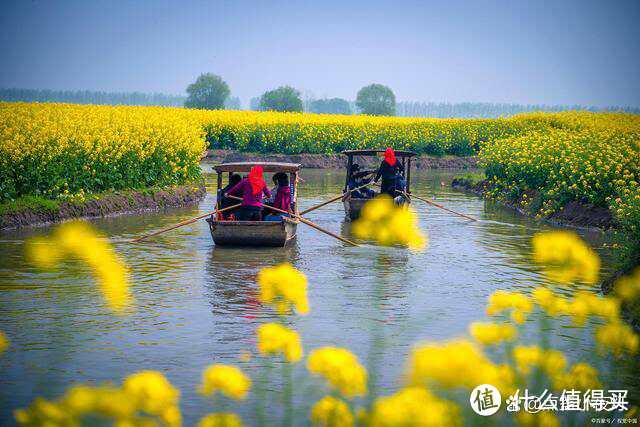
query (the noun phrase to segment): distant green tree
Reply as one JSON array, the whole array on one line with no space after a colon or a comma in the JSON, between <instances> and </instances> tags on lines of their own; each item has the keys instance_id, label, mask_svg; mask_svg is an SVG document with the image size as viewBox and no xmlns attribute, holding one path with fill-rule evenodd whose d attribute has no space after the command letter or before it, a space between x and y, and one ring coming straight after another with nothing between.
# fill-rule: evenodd
<instances>
[{"instance_id":1,"label":"distant green tree","mask_svg":"<svg viewBox=\"0 0 640 427\"><path fill-rule=\"evenodd\" d=\"M184 104L187 108L210 109L224 109L225 102L230 93L227 83L218 76L210 73L206 73L199 76L196 81L188 86L186 90L188 97Z\"/></svg>"},{"instance_id":2,"label":"distant green tree","mask_svg":"<svg viewBox=\"0 0 640 427\"><path fill-rule=\"evenodd\" d=\"M356 105L364 114L377 115L386 115L391 116L395 115L396 107L396 102L395 95L389 87L379 84L372 84L363 88L357 93Z\"/></svg>"},{"instance_id":3,"label":"distant green tree","mask_svg":"<svg viewBox=\"0 0 640 427\"><path fill-rule=\"evenodd\" d=\"M303 103L300 97L300 92L289 86L284 86L273 90L265 92L260 98L260 110L265 111L296 112L303 112Z\"/></svg>"},{"instance_id":4,"label":"distant green tree","mask_svg":"<svg viewBox=\"0 0 640 427\"><path fill-rule=\"evenodd\" d=\"M253 111L260 111L260 102L261 98L258 96L259 97L254 97L250 99L250 110Z\"/></svg>"},{"instance_id":5,"label":"distant green tree","mask_svg":"<svg viewBox=\"0 0 640 427\"><path fill-rule=\"evenodd\" d=\"M310 110L311 112L327 114L339 114L348 115L352 114L351 108L349 102L343 99L339 98L334 98L330 99L323 99L315 100L310 103Z\"/></svg>"},{"instance_id":6,"label":"distant green tree","mask_svg":"<svg viewBox=\"0 0 640 427\"><path fill-rule=\"evenodd\" d=\"M241 103L239 98L237 97L230 97L226 99L224 107L227 110L240 110L241 108Z\"/></svg>"}]
</instances>

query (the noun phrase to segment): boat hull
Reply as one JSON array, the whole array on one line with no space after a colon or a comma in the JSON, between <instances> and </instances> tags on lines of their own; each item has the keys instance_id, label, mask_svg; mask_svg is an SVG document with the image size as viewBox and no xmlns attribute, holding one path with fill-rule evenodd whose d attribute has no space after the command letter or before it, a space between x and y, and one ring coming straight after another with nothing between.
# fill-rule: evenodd
<instances>
[{"instance_id":1,"label":"boat hull","mask_svg":"<svg viewBox=\"0 0 640 427\"><path fill-rule=\"evenodd\" d=\"M343 201L344 208L345 212L345 216L348 221L353 221L359 218L361 211L364 206L370 199L353 198L349 197ZM395 201L396 205L409 204L410 200L405 199L404 197L397 197Z\"/></svg>"},{"instance_id":2,"label":"boat hull","mask_svg":"<svg viewBox=\"0 0 640 427\"><path fill-rule=\"evenodd\" d=\"M294 238L295 239L298 222L284 217L282 221L218 221L211 218L207 218L213 240L216 245L227 246L265 246L282 247Z\"/></svg>"},{"instance_id":3,"label":"boat hull","mask_svg":"<svg viewBox=\"0 0 640 427\"><path fill-rule=\"evenodd\" d=\"M356 220L360 215L360 213L363 207L369 199L349 198L343 202L344 206L346 219L350 221Z\"/></svg>"}]
</instances>

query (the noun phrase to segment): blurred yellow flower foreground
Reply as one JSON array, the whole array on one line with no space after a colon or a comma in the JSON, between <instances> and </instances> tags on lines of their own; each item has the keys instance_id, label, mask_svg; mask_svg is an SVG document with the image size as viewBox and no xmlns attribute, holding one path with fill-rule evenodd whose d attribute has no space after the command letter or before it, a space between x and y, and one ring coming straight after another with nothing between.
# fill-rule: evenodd
<instances>
[{"instance_id":1,"label":"blurred yellow flower foreground","mask_svg":"<svg viewBox=\"0 0 640 427\"><path fill-rule=\"evenodd\" d=\"M568 355L544 343L552 337L540 336L537 343L517 343L518 336L531 336L526 329L538 319L540 323L567 315L578 327L595 317L591 352L594 358L610 351L615 359L610 363L623 363L622 356L636 354L640 338L621 317L622 304L640 295L640 272L631 276L618 280L611 295L601 296L594 292L579 291L570 297L554 293L555 288L537 287L529 294L498 289L488 297L486 311L492 322L473 322L468 329L471 337L419 344L409 354L400 390L387 396L376 395L368 388L367 379L380 375L376 369L366 370L354 353L344 348L327 346L311 350L306 361L308 372L325 380L331 393L317 401L305 415L314 425L323 427L364 425L370 427L463 425L477 423L479 419L469 418L467 393L481 384L492 384L506 398L517 390L530 389L544 383L555 392L598 390L609 386L596 367L582 361L571 364ZM118 427L159 425L179 427L182 422L178 401L180 394L159 371L141 371L126 378L121 387L110 385L95 387L79 385L72 387L58 402L37 398L31 407L14 412L16 421L25 426L79 426L98 418L113 420ZM280 323L264 323L257 328L257 351L264 356L282 355L283 393L276 400L272 382L257 381L255 388L259 424L279 425L278 410L267 405L282 404L285 422L280 424L293 426L296 419L293 395L292 368L304 355L299 334L284 325L294 306L299 314L309 313L305 276L287 263L262 270L258 277L262 303L275 305ZM30 244L30 255L39 266L52 267L67 255L78 257L94 268L103 282L100 287L114 290L104 293L113 307L123 307L123 295L129 295L116 283L126 283L126 268L118 262L110 246L84 224L69 224L59 228L51 239L40 239ZM552 282L571 283L578 281L592 283L598 276L599 259L583 241L569 233L540 233L533 239L534 257ZM214 396L212 402L225 402L218 393L236 400L246 400L252 386L251 378L233 365L212 364L204 370L198 392L204 396ZM503 413L504 425L533 426L555 426L568 419L561 413L528 414L522 411L513 414ZM196 427L239 427L244 425L239 416L227 411L225 404L200 419ZM373 207L381 204L382 208L366 213L366 222L394 223L397 208L383 198L371 202ZM368 397L366 407L356 406L355 398ZM398 235L413 239L412 231ZM302 399L315 398L305 390ZM5 337L0 332L0 352ZM466 396L461 403L456 395ZM540 329L540 335L552 328ZM587 421L592 414L584 414Z\"/></svg>"},{"instance_id":2,"label":"blurred yellow flower foreground","mask_svg":"<svg viewBox=\"0 0 640 427\"><path fill-rule=\"evenodd\" d=\"M52 236L48 238L37 237L28 242L27 251L29 257L37 266L47 269L51 269L60 265L65 258L75 258L81 260L92 270L98 281L99 287L110 309L117 314L123 314L130 305L132 299L129 291L128 268L119 258L108 241L103 237L86 222L71 222L63 224L56 228Z\"/></svg>"},{"instance_id":3,"label":"blurred yellow flower foreground","mask_svg":"<svg viewBox=\"0 0 640 427\"><path fill-rule=\"evenodd\" d=\"M303 315L309 313L309 307L306 290L307 286L306 276L288 264L281 264L277 266L261 270L258 276L257 280L260 286L260 301L264 304L273 304L278 314L283 315L287 314L291 308L295 307L296 312Z\"/></svg>"},{"instance_id":4,"label":"blurred yellow flower foreground","mask_svg":"<svg viewBox=\"0 0 640 427\"><path fill-rule=\"evenodd\" d=\"M70 388L60 401L48 401L38 397L30 408L15 411L15 420L23 426L83 426L82 417L88 415L96 415L115 421L114 425L122 426L155 425L159 422L168 427L180 427L183 422L178 404L180 393L166 378L162 373L155 371L141 371L126 378L121 387L109 386L92 387L80 385Z\"/></svg>"},{"instance_id":5,"label":"blurred yellow flower foreground","mask_svg":"<svg viewBox=\"0 0 640 427\"><path fill-rule=\"evenodd\" d=\"M219 364L212 364L203 371L202 378L202 383L198 390L203 395L211 395L220 392L236 400L244 400L248 395L251 384L251 379L235 366Z\"/></svg>"},{"instance_id":6,"label":"blurred yellow flower foreground","mask_svg":"<svg viewBox=\"0 0 640 427\"><path fill-rule=\"evenodd\" d=\"M374 240L378 245L389 246L396 245L407 246L413 250L422 250L427 246L428 242L426 235L419 229L415 212L407 205L399 206L395 205L391 197L382 193L365 204L359 218L353 223L353 232L356 238Z\"/></svg>"}]
</instances>

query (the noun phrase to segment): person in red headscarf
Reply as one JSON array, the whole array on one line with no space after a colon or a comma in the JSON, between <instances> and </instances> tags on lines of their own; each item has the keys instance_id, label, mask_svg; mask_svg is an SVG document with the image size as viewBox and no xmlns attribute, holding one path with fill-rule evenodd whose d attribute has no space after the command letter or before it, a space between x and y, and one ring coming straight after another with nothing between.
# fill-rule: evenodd
<instances>
[{"instance_id":1,"label":"person in red headscarf","mask_svg":"<svg viewBox=\"0 0 640 427\"><path fill-rule=\"evenodd\" d=\"M386 193L393 197L395 197L396 184L398 175L401 175L404 171L402 164L396 159L394 150L390 147L388 147L385 152L383 160L373 181L377 182L382 176L381 193Z\"/></svg>"},{"instance_id":2,"label":"person in red headscarf","mask_svg":"<svg viewBox=\"0 0 640 427\"><path fill-rule=\"evenodd\" d=\"M263 192L267 197L271 197L271 194L262 178L263 172L262 166L253 166L250 171L248 178L244 178L237 184L229 190L225 197L242 193L242 204L238 211L237 219L247 221L260 221L262 218L262 198Z\"/></svg>"}]
</instances>

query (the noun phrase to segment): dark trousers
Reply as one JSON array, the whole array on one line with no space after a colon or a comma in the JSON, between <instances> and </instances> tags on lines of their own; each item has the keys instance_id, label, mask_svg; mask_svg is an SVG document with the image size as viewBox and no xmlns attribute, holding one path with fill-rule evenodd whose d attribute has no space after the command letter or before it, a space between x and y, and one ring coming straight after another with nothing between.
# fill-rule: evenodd
<instances>
[{"instance_id":1,"label":"dark trousers","mask_svg":"<svg viewBox=\"0 0 640 427\"><path fill-rule=\"evenodd\" d=\"M395 197L396 183L395 175L393 178L387 179L386 180L383 176L381 187L381 194L385 193L390 195L391 197Z\"/></svg>"},{"instance_id":2,"label":"dark trousers","mask_svg":"<svg viewBox=\"0 0 640 427\"><path fill-rule=\"evenodd\" d=\"M237 216L237 220L246 221L262 221L262 207L258 206L254 206L242 205L238 210Z\"/></svg>"}]
</instances>

